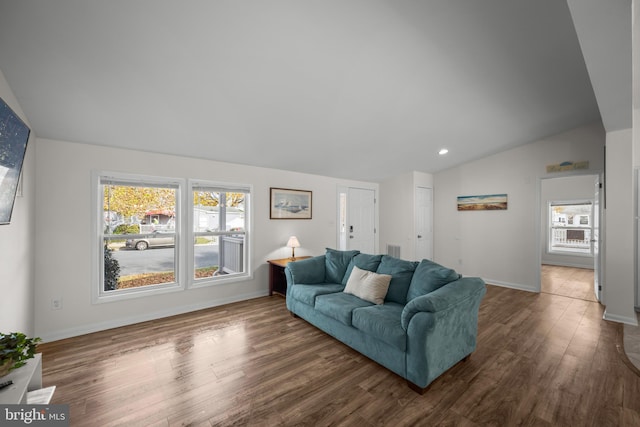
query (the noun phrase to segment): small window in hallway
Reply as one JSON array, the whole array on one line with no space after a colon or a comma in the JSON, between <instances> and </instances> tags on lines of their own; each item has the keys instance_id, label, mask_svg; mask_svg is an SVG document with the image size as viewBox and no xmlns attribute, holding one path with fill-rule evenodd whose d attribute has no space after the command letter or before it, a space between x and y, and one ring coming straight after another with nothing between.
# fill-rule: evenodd
<instances>
[{"instance_id":1,"label":"small window in hallway","mask_svg":"<svg viewBox=\"0 0 640 427\"><path fill-rule=\"evenodd\" d=\"M593 250L591 242L592 230L592 217L593 203L590 201L571 201L567 202L555 201L549 202L549 215L548 252L552 253L578 255L593 255Z\"/></svg>"}]
</instances>

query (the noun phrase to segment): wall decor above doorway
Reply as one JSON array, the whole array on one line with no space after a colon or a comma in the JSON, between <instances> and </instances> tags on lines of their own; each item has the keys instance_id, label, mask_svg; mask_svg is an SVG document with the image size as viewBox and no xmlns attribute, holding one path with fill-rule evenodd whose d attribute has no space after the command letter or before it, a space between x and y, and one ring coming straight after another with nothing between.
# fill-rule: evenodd
<instances>
[{"instance_id":1,"label":"wall decor above doorway","mask_svg":"<svg viewBox=\"0 0 640 427\"><path fill-rule=\"evenodd\" d=\"M549 173L565 172L570 171L585 169L589 169L589 161L582 161L574 162L570 161L566 161L557 164L547 165L546 168L546 172Z\"/></svg>"}]
</instances>

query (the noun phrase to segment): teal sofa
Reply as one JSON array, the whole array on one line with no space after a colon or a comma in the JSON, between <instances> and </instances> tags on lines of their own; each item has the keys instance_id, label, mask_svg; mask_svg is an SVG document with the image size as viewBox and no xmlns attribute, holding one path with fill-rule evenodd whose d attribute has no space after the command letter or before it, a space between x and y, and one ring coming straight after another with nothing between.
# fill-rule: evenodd
<instances>
[{"instance_id":1,"label":"teal sofa","mask_svg":"<svg viewBox=\"0 0 640 427\"><path fill-rule=\"evenodd\" d=\"M462 277L453 270L427 260L412 262L385 255L370 255L352 251L340 251L328 249L324 255L289 263L285 271L287 282L286 306L292 315L303 319L407 380L409 387L420 393L424 393L428 385L443 373L473 352L476 346L479 305L486 292L486 285L481 278ZM382 304L375 304L343 291L355 266L357 272L366 271L392 276Z\"/></svg>"}]
</instances>

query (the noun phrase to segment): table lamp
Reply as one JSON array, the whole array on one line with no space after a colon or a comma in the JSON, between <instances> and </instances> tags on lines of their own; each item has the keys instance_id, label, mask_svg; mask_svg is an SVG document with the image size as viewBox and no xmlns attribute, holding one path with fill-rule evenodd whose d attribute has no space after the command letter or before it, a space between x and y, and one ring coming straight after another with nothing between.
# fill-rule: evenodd
<instances>
[{"instance_id":1,"label":"table lamp","mask_svg":"<svg viewBox=\"0 0 640 427\"><path fill-rule=\"evenodd\" d=\"M296 236L291 236L288 241L286 246L292 249L292 254L290 259L295 261L295 248L300 247L300 244Z\"/></svg>"}]
</instances>

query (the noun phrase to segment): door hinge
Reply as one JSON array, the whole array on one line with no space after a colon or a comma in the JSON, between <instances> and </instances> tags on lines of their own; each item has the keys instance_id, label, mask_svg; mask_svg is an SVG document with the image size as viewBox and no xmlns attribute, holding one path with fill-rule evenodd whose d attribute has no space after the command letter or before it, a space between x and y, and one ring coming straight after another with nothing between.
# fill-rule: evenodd
<instances>
[{"instance_id":1,"label":"door hinge","mask_svg":"<svg viewBox=\"0 0 640 427\"><path fill-rule=\"evenodd\" d=\"M603 187L603 185L600 181L599 186L599 188L602 189Z\"/></svg>"},{"instance_id":2,"label":"door hinge","mask_svg":"<svg viewBox=\"0 0 640 427\"><path fill-rule=\"evenodd\" d=\"M599 292L600 291L602 290L602 286L600 284L598 287Z\"/></svg>"}]
</instances>

